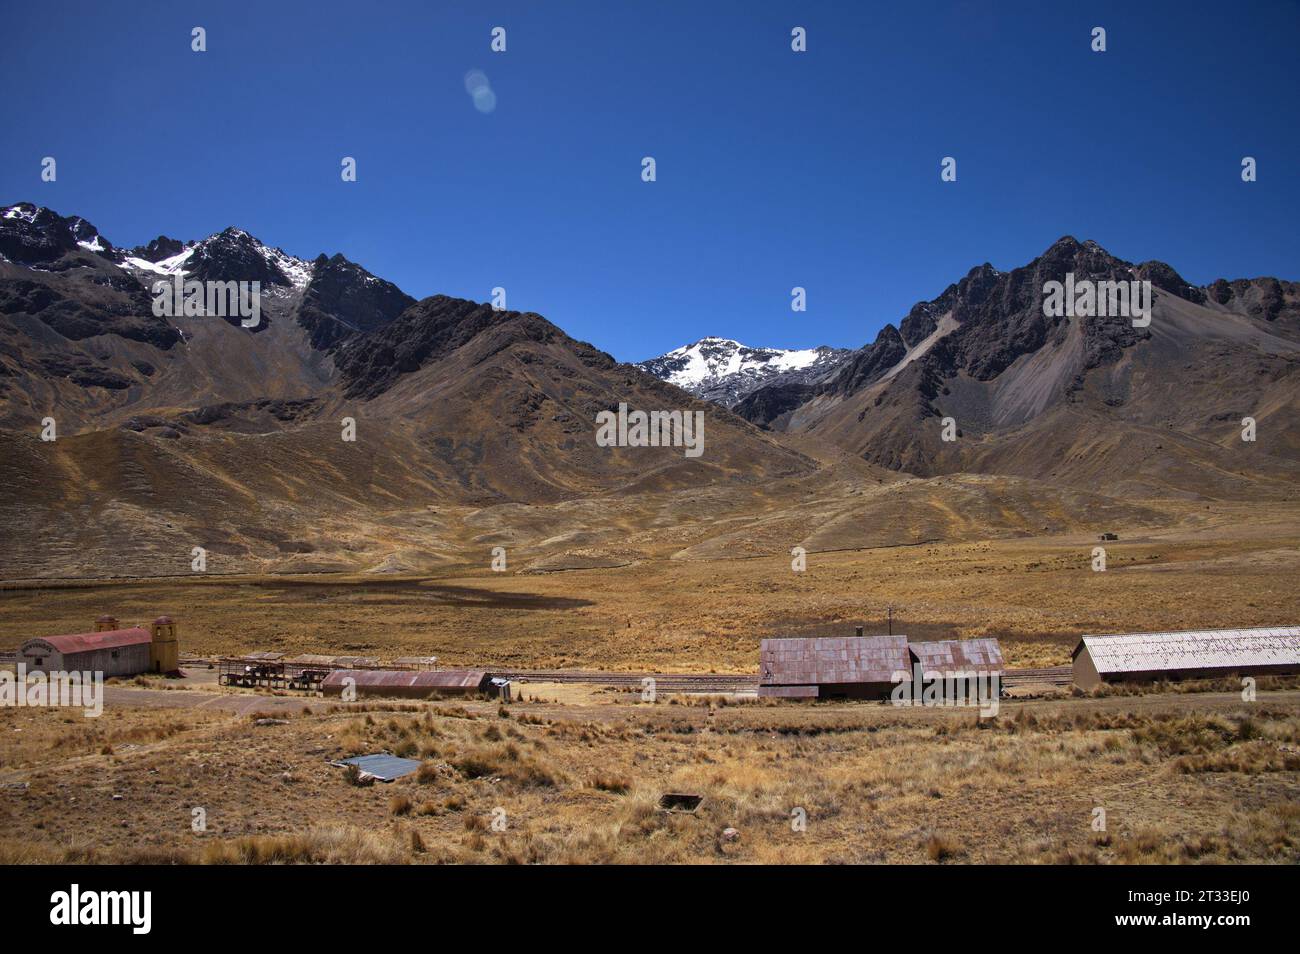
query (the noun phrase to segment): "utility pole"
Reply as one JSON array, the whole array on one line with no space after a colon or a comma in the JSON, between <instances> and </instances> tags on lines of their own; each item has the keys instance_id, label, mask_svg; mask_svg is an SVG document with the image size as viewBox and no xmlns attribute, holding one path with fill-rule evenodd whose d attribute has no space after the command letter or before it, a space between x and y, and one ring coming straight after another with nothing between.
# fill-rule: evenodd
<instances>
[{"instance_id":1,"label":"utility pole","mask_svg":"<svg viewBox=\"0 0 1300 954\"><path fill-rule=\"evenodd\" d=\"M887 608L888 624L888 634L892 637L892 619L893 609L892 605Z\"/></svg>"}]
</instances>

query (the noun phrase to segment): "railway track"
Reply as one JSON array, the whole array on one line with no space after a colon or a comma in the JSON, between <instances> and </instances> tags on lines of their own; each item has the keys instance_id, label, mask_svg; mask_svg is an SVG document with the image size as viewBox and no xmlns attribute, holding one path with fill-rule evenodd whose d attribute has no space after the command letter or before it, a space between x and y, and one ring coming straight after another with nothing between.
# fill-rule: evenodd
<instances>
[{"instance_id":1,"label":"railway track","mask_svg":"<svg viewBox=\"0 0 1300 954\"><path fill-rule=\"evenodd\" d=\"M666 692L730 693L755 691L759 684L758 673L695 673L613 672L590 670L504 669L485 666L491 673L518 682L588 685L639 691L643 689L645 678L655 679L655 690ZM1072 682L1072 670L1070 666L1006 669L1002 677L1002 685L1007 688L1035 685L1066 686ZM207 665L208 660L184 660L187 665Z\"/></svg>"},{"instance_id":2,"label":"railway track","mask_svg":"<svg viewBox=\"0 0 1300 954\"><path fill-rule=\"evenodd\" d=\"M577 670L505 670L498 673L514 681L598 685L614 688L641 689L646 678L654 679L656 690L671 692L739 692L756 690L759 684L758 674L683 674L642 672L638 673L617 673ZM1071 666L1050 667L1004 670L1001 683L1007 688L1031 685L1045 685L1060 686L1069 685L1072 679Z\"/></svg>"},{"instance_id":3,"label":"railway track","mask_svg":"<svg viewBox=\"0 0 1300 954\"><path fill-rule=\"evenodd\" d=\"M1002 684L1007 687L1044 684L1055 686L1066 686L1071 684L1073 677L1072 666L1060 666L1058 667L1048 667L1005 670L1002 677Z\"/></svg>"},{"instance_id":4,"label":"railway track","mask_svg":"<svg viewBox=\"0 0 1300 954\"><path fill-rule=\"evenodd\" d=\"M494 674L499 674L514 681L598 685L608 687L642 690L645 679L653 679L658 691L722 692L736 692L756 689L759 683L758 674L680 674L641 672L619 673L579 670L492 670Z\"/></svg>"}]
</instances>

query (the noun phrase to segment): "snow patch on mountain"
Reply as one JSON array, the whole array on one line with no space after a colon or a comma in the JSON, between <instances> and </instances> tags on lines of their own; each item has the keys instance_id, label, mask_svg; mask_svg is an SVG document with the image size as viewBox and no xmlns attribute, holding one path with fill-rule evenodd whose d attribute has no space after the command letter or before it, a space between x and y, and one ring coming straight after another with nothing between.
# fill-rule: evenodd
<instances>
[{"instance_id":1,"label":"snow patch on mountain","mask_svg":"<svg viewBox=\"0 0 1300 954\"><path fill-rule=\"evenodd\" d=\"M3 217L7 219L20 218L30 223L34 222L39 208L34 206L30 206L25 209L21 203L5 208Z\"/></svg>"},{"instance_id":2,"label":"snow patch on mountain","mask_svg":"<svg viewBox=\"0 0 1300 954\"><path fill-rule=\"evenodd\" d=\"M197 243L191 245L179 254L153 262L138 257L126 256L121 264L125 267L140 271L152 272L160 275L171 276L179 273L182 277L185 275L184 264L194 253Z\"/></svg>"},{"instance_id":3,"label":"snow patch on mountain","mask_svg":"<svg viewBox=\"0 0 1300 954\"><path fill-rule=\"evenodd\" d=\"M260 247L259 251L268 262L278 267L281 272L286 276L294 287L301 290L310 282L313 272L313 267L311 263L290 255L277 248L270 248L259 243Z\"/></svg>"},{"instance_id":4,"label":"snow patch on mountain","mask_svg":"<svg viewBox=\"0 0 1300 954\"><path fill-rule=\"evenodd\" d=\"M757 388L776 383L813 383L824 379L850 354L849 350L823 346L809 349L754 348L731 339L708 337L637 365L657 377L701 397L731 407Z\"/></svg>"}]
</instances>

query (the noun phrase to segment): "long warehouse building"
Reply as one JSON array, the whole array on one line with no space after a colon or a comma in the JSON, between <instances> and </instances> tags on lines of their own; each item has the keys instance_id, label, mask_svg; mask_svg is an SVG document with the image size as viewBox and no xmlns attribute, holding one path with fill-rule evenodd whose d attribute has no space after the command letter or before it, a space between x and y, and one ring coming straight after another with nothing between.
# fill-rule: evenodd
<instances>
[{"instance_id":1,"label":"long warehouse building","mask_svg":"<svg viewBox=\"0 0 1300 954\"><path fill-rule=\"evenodd\" d=\"M1238 675L1292 674L1300 672L1300 627L1260 627L1260 628L1096 635L1084 635L1072 653L1074 684L1087 690L1103 682L1194 679Z\"/></svg>"}]
</instances>

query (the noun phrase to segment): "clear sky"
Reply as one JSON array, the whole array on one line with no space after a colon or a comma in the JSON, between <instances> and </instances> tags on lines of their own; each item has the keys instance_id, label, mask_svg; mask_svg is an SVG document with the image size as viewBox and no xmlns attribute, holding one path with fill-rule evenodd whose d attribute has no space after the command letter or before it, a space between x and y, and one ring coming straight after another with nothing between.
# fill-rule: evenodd
<instances>
[{"instance_id":1,"label":"clear sky","mask_svg":"<svg viewBox=\"0 0 1300 954\"><path fill-rule=\"evenodd\" d=\"M190 240L234 224L302 258L339 251L418 297L441 292L486 301L495 285L507 288L508 307L536 311L622 360L641 360L709 334L757 345L856 347L984 260L1006 270L1026 263L1064 233L1094 239L1124 259L1165 259L1192 282L1268 274L1300 280L1300 5L1290 1L1225 3L826 3L527 0L523 2L177 2L0 2L4 54L0 62L0 203L28 200L89 219L117 246L140 244L161 233ZM472 69L483 70L497 101L493 112L476 110L464 80ZM1258 182L1241 182L1241 157L1258 159ZM57 182L40 182L41 157L57 158ZM808 311L791 312L790 289L807 287ZM191 27L206 27L208 52L191 52ZM940 182L942 157L957 158L957 182ZM791 52L792 27L807 28L808 52ZM341 157L356 157L358 181L341 181ZM1107 52L1090 51L1092 27L1107 29ZM658 181L641 181L641 157L656 158ZM506 53L490 51L492 27L506 28Z\"/></svg>"}]
</instances>

